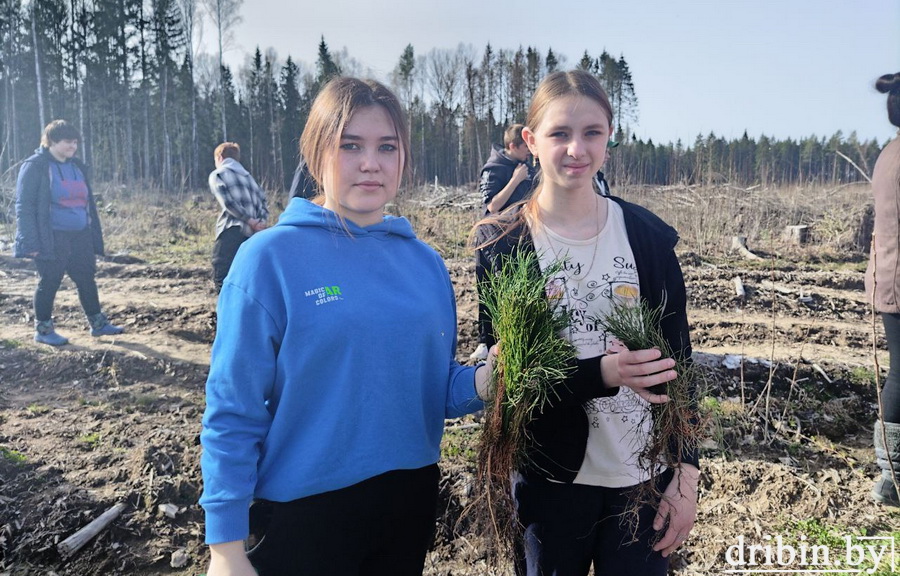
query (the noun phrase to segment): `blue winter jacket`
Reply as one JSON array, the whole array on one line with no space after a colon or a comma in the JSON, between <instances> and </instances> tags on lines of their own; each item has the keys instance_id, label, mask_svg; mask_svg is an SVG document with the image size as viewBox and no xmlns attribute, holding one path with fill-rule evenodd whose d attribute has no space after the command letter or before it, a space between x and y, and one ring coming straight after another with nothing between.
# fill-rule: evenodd
<instances>
[{"instance_id":1,"label":"blue winter jacket","mask_svg":"<svg viewBox=\"0 0 900 576\"><path fill-rule=\"evenodd\" d=\"M248 533L248 507L254 498L284 502L352 485L390 470L419 468L438 462L444 420L483 408L474 388L474 368L461 366L455 361L457 332L454 290L443 261L435 251L416 238L407 219L386 216L379 224L362 228L305 199L294 198L276 225L251 237L241 246L218 300L218 322L207 386L207 404L201 436L204 491L200 501L206 512L206 542L217 543L244 539Z\"/></svg>"}]
</instances>

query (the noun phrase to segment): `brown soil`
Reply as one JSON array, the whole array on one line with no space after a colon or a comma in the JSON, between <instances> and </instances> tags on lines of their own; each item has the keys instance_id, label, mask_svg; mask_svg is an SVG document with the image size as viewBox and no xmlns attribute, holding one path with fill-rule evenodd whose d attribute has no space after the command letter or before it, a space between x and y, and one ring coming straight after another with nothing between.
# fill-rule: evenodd
<instances>
[{"instance_id":1,"label":"brown soil","mask_svg":"<svg viewBox=\"0 0 900 576\"><path fill-rule=\"evenodd\" d=\"M214 334L214 301L208 271L109 259L99 264L98 282L105 311L128 331L120 337L91 338L86 329L73 286L66 284L55 304L58 328L72 343L59 349L33 344L30 311L36 274L28 263L0 256L0 520L0 574L112 575L202 574L208 555L202 543L203 516L197 502L201 488L198 442L210 345ZM717 416L705 443L699 519L689 541L674 555L673 574L714 574L724 570L723 553L740 535L773 534L800 520L815 519L850 530L883 533L900 529L899 513L873 504L868 495L876 471L870 443L877 399L872 382L872 322L866 313L860 272L823 272L799 265L749 269L740 262L713 266L684 255L694 341ZM442 500L436 542L427 562L427 575L487 574L482 546L458 519L472 488L472 448L478 429L451 422L443 462ZM470 258L448 261L459 301L460 359L465 362L475 343L476 297ZM118 502L127 505L122 515L70 559L61 558L56 545ZM745 299L736 298L733 278L740 275L747 292ZM730 368L722 364L727 354L747 357ZM171 518L159 509L171 504Z\"/></svg>"}]
</instances>

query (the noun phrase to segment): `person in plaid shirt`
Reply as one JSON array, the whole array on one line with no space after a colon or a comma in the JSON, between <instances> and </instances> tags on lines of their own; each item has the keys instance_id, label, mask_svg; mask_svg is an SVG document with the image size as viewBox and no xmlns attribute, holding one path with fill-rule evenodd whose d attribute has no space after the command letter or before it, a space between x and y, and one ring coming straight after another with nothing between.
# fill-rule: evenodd
<instances>
[{"instance_id":1,"label":"person in plaid shirt","mask_svg":"<svg viewBox=\"0 0 900 576\"><path fill-rule=\"evenodd\" d=\"M248 237L267 227L268 210L266 196L252 176L240 163L240 146L233 142L225 142L216 147L214 154L216 169L209 175L209 187L222 208L216 224L216 239L213 252L213 278L216 290L220 291L239 247Z\"/></svg>"}]
</instances>

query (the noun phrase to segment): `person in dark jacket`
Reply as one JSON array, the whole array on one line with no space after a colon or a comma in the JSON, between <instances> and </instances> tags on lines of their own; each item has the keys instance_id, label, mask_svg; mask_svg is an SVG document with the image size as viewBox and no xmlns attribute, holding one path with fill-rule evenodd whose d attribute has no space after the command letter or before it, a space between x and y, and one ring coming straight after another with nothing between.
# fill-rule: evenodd
<instances>
[{"instance_id":1,"label":"person in dark jacket","mask_svg":"<svg viewBox=\"0 0 900 576\"><path fill-rule=\"evenodd\" d=\"M603 170L601 169L596 174L594 178L594 184L598 194L604 196L610 196L611 194L610 186L605 177ZM611 139L607 145L607 151L604 162L604 166L609 161L610 155L610 150L618 146L620 143Z\"/></svg>"},{"instance_id":2,"label":"person in dark jacket","mask_svg":"<svg viewBox=\"0 0 900 576\"><path fill-rule=\"evenodd\" d=\"M513 124L507 128L504 134L504 148L494 145L487 161L481 171L479 186L482 196L485 214L497 214L514 203L527 199L532 189L534 172L528 161L530 153L522 137L523 124Z\"/></svg>"},{"instance_id":3,"label":"person in dark jacket","mask_svg":"<svg viewBox=\"0 0 900 576\"><path fill-rule=\"evenodd\" d=\"M66 345L68 340L56 332L52 312L55 296L66 273L75 283L82 308L87 317L92 336L116 335L123 333L123 328L111 324L101 309L95 278L96 266L95 256L104 254L103 238L97 209L84 164L75 157L81 137L77 129L63 120L55 120L44 127L40 146L34 155L25 160L17 178L16 195L16 210L17 228L14 250L15 257L34 259L40 279L34 295L35 341L54 346Z\"/></svg>"},{"instance_id":4,"label":"person in dark jacket","mask_svg":"<svg viewBox=\"0 0 900 576\"><path fill-rule=\"evenodd\" d=\"M528 163L530 153L522 137L523 124L512 124L504 131L504 148L493 145L491 153L482 170L479 184L484 206L484 215L497 214L516 203L527 199L532 190L535 171L534 167ZM479 361L487 358L488 348L486 341L485 325L486 311L479 301L478 313L479 342L474 352L470 355L470 359ZM479 259L476 253L476 266Z\"/></svg>"},{"instance_id":5,"label":"person in dark jacket","mask_svg":"<svg viewBox=\"0 0 900 576\"><path fill-rule=\"evenodd\" d=\"M317 185L310 173L305 159L301 156L293 176L291 186L289 192L289 200L297 197L309 199L313 198L318 194L317 189Z\"/></svg>"},{"instance_id":6,"label":"person in dark jacket","mask_svg":"<svg viewBox=\"0 0 900 576\"><path fill-rule=\"evenodd\" d=\"M527 576L554 574L586 576L592 567L596 576L629 575L665 576L669 555L686 540L696 518L699 469L696 449L677 454L677 466L649 471L638 465L636 455L649 438L650 404L667 402L669 397L655 387L675 379L675 358L663 358L659 349L627 350L597 322L621 302L645 301L651 309L662 309L658 326L677 359L689 359L691 354L684 279L674 249L679 237L674 229L643 207L597 193L592 179L605 161L613 114L609 100L596 78L584 71L555 72L544 79L534 95L523 136L542 171L530 200L496 217L484 219L475 230L484 274L496 274L506 255L523 250L536 252L542 269L555 262L564 263L547 288L572 319L565 336L578 350L574 369L528 427L527 466L517 472L513 492L519 522L524 527L523 544L517 552L516 565ZM640 506L636 530L621 520L635 485L653 481L663 498ZM489 328L487 345L494 346L493 331Z\"/></svg>"},{"instance_id":7,"label":"person in dark jacket","mask_svg":"<svg viewBox=\"0 0 900 576\"><path fill-rule=\"evenodd\" d=\"M900 479L900 130L897 137L885 146L875 164L872 181L875 212L874 231L871 255L866 275L866 294L874 308L882 317L889 354L890 368L881 394L882 413L874 428L874 443L876 459L881 473L872 490L873 500L887 505L900 506L900 496L896 490ZM899 129L900 127L900 73L881 75L875 86L880 92L888 94L888 120Z\"/></svg>"}]
</instances>

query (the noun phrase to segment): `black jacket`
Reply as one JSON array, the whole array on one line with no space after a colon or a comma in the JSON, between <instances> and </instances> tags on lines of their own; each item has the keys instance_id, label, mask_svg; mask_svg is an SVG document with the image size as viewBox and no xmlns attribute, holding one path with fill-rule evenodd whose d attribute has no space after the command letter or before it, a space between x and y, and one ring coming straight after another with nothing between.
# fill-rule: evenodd
<instances>
[{"instance_id":1,"label":"black jacket","mask_svg":"<svg viewBox=\"0 0 900 576\"><path fill-rule=\"evenodd\" d=\"M530 426L532 445L527 449L531 467L523 472L526 476L543 477L567 483L573 482L582 464L587 444L589 424L583 404L594 398L615 396L619 388L607 388L603 385L600 367L602 355L576 361L575 371L558 388L559 399L535 417ZM675 230L645 208L614 197L609 197L622 207L626 229L639 277L641 296L653 310L666 302L660 325L668 344L677 356L689 359L692 353L686 309L686 291L682 272L674 251L679 236ZM499 266L501 255L511 254L518 250L535 250L528 226L520 225L503 237L501 225L482 225L478 232L478 245L497 240L480 250L476 273L479 283ZM697 465L699 460L697 451L680 455L682 462ZM488 346L494 345L493 330L488 325ZM514 209L505 219L515 218L518 211Z\"/></svg>"},{"instance_id":2,"label":"black jacket","mask_svg":"<svg viewBox=\"0 0 900 576\"><path fill-rule=\"evenodd\" d=\"M301 157L295 170L292 181L291 187L289 193L289 200L293 198L298 197L310 199L317 195L317 185L310 173L307 165L305 159Z\"/></svg>"},{"instance_id":3,"label":"black jacket","mask_svg":"<svg viewBox=\"0 0 900 576\"><path fill-rule=\"evenodd\" d=\"M479 186L485 208L487 214L487 205L510 181L514 171L520 162L509 157L501 147L495 144L487 161L481 171ZM517 186L501 210L519 201L526 199L531 193L533 186L534 169L529 165L528 177Z\"/></svg>"},{"instance_id":4,"label":"black jacket","mask_svg":"<svg viewBox=\"0 0 900 576\"><path fill-rule=\"evenodd\" d=\"M37 259L50 260L55 258L54 236L51 224L51 184L50 167L53 160L49 149L42 146L30 157L24 161L17 178L16 197L16 212L17 228L14 246L14 256L20 258L29 257L34 251L38 253ZM88 191L88 215L93 244L94 253L99 256L104 254L103 236L95 200L90 184L87 167L76 157L69 161L74 163L84 175Z\"/></svg>"}]
</instances>

